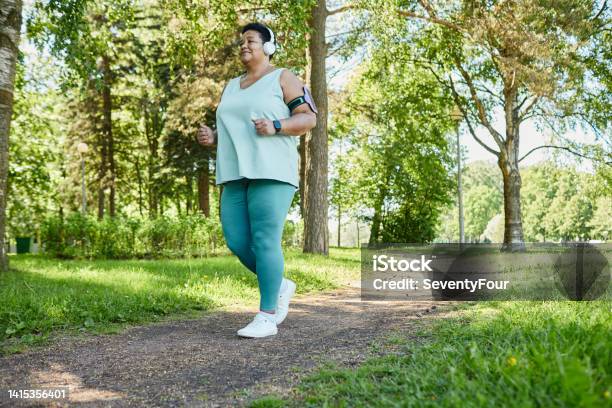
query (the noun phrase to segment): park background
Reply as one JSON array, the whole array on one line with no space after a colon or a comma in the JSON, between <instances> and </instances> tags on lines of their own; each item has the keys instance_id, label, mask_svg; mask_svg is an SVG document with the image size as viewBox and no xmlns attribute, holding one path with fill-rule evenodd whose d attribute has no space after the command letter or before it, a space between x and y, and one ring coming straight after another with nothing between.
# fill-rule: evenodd
<instances>
[{"instance_id":1,"label":"park background","mask_svg":"<svg viewBox=\"0 0 612 408\"><path fill-rule=\"evenodd\" d=\"M214 181L215 150L198 145L194 136L201 123L214 124L216 103L226 81L242 73L236 47L240 26L255 20L270 24L281 47L271 62L292 70L310 86L320 112L316 129L300 138L300 185L283 236L290 269L305 292L322 290L359 277L351 260L358 259L358 244L386 242L496 242L505 250L522 251L524 242L608 241L612 232L612 160L610 147L611 65L610 10L604 1L327 1L198 1L158 0L126 1L24 1L19 50L2 43L16 58L10 134L1 134L0 147L9 154L0 167L0 186L7 203L0 203L0 246L14 251L16 237L33 237L38 255L3 256L2 264L11 268L2 278L6 302L0 316L0 336L9 351L40 342L58 328L100 330L106 323L142 322L186 309L211 309L239 298L252 303L256 297L254 287L231 281L254 279L242 273L225 248L218 216L219 190ZM563 305L580 328L563 341L590 340L568 357L584 387L568 392L562 374L551 380L569 400L596 401L609 397L609 356L596 358L590 345L611 340L593 332L609 331L605 306ZM144 281L137 289L131 276L110 286L125 285L137 299L131 305L100 289L87 296L78 292L81 283L71 282L67 292L53 285L69 275L106 282L129 270ZM173 275L168 283L150 282L139 260L150 260L152 269ZM204 276L223 269L223 282L202 283L198 268ZM545 318L547 307L535 304L537 319L562 319L561 311ZM516 320L533 313L529 307L512 306ZM535 388L517 386L531 402ZM458 196L461 200L464 234L461 238ZM8 39L14 19L5 19ZM579 319L585 312L594 315L588 323ZM545 340L537 353L547 356ZM137 297L154 287L151 297ZM495 334L505 326L490 325ZM514 339L521 349L524 338ZM8 10L15 2L3 1Z\"/></svg>"},{"instance_id":2,"label":"park background","mask_svg":"<svg viewBox=\"0 0 612 408\"><path fill-rule=\"evenodd\" d=\"M465 240L472 242L504 242L504 202L514 203L518 194L525 241L606 240L611 229L609 109L607 44L594 26L569 27L582 11L566 6L558 12L575 13L549 23L545 14L541 22L568 30L565 37L551 39L553 28L528 34L523 26L507 33L517 17L508 15L502 29L490 21L489 35L497 35L508 56L486 53L487 40L478 32L470 33L475 44L466 44L465 62L453 67L454 56L435 49L452 45L455 28L399 15L392 25L370 5L342 6L324 20L326 50L316 50L307 17L308 2L287 3L268 17L264 6L241 9L231 3L213 2L186 7L180 2L111 2L90 10L86 2L48 2L43 6L26 2L24 38L17 70L15 116L12 124L7 209L7 242L28 235L44 242L48 250L70 253L80 245L88 255L153 255L161 239L181 241L179 223L201 215L206 226L197 244L204 251L203 239L222 247L217 215L219 191L214 182L214 150L197 145L194 134L200 123L214 124L215 105L226 81L242 71L236 56L236 27L249 20L271 20L281 47L273 62L289 68L310 83L313 69L318 78L311 84L321 106L320 125L309 137L300 137L301 169L300 196L295 200L285 242L315 253L327 253L329 245L357 247L359 242L451 242L460 240L457 205L457 141L462 150L462 188ZM494 154L484 150L513 150L509 142L519 145L515 162L530 153L520 165L522 191L504 196L504 180ZM504 108L518 109L516 136L506 134ZM516 75L514 100L502 97L510 75ZM117 248L85 249L100 240ZM571 49L579 35L586 36L581 49ZM315 68L327 60L325 75ZM486 114L481 118L477 104L483 104ZM524 10L535 18L540 9ZM474 99L465 77L473 82Z\"/></svg>"}]
</instances>

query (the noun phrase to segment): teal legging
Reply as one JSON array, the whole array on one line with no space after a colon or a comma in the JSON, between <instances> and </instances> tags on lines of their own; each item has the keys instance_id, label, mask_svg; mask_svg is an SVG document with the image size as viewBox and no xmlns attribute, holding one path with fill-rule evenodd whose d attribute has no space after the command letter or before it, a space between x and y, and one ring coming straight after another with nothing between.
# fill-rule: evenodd
<instances>
[{"instance_id":1,"label":"teal legging","mask_svg":"<svg viewBox=\"0 0 612 408\"><path fill-rule=\"evenodd\" d=\"M222 227L228 248L233 252L246 267L257 275L258 283L261 297L260 302L260 310L276 310L278 295L283 276L284 264L281 241L284 223L296 189L293 185L280 181L265 179L243 179L232 181L224 184L221 200L221 219Z\"/></svg>"}]
</instances>

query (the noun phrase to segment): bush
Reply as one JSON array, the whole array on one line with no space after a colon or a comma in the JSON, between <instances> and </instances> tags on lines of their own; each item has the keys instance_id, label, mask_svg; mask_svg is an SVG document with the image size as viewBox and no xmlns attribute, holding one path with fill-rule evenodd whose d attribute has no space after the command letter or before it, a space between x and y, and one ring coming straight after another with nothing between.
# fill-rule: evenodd
<instances>
[{"instance_id":1,"label":"bush","mask_svg":"<svg viewBox=\"0 0 612 408\"><path fill-rule=\"evenodd\" d=\"M101 220L74 212L65 218L53 216L44 220L41 231L45 252L57 257L72 258L143 258L207 256L216 252L217 248L224 244L219 219L207 218L199 214L182 216L175 218L161 216L153 220L125 217L105 218Z\"/></svg>"}]
</instances>

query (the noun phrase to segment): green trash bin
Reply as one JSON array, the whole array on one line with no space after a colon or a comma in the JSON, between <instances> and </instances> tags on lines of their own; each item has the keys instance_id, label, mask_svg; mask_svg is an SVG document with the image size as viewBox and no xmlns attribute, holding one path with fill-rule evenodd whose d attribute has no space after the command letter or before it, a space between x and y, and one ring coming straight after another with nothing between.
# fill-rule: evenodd
<instances>
[{"instance_id":1,"label":"green trash bin","mask_svg":"<svg viewBox=\"0 0 612 408\"><path fill-rule=\"evenodd\" d=\"M19 254L30 253L31 249L31 245L32 237L17 237L16 240L16 248L17 254Z\"/></svg>"}]
</instances>

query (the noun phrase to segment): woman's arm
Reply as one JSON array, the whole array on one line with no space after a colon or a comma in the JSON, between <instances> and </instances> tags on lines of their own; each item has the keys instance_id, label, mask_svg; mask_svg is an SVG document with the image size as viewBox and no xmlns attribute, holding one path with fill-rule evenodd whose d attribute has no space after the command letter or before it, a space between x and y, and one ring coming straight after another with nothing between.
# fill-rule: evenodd
<instances>
[{"instance_id":1,"label":"woman's arm","mask_svg":"<svg viewBox=\"0 0 612 408\"><path fill-rule=\"evenodd\" d=\"M308 104L302 104L295 108L291 113L291 118L280 119L281 125L281 133L283 134L299 136L307 132L316 126L316 114L310 108ZM292 72L288 70L284 70L281 75L280 79L285 103L289 103L294 99L304 95L303 89L304 85L300 79Z\"/></svg>"},{"instance_id":2,"label":"woman's arm","mask_svg":"<svg viewBox=\"0 0 612 408\"><path fill-rule=\"evenodd\" d=\"M283 119L279 120L281 124L281 129L279 133L286 135L299 136L307 132L316 126L316 115L310 111L307 105L301 105L294 110L290 118Z\"/></svg>"},{"instance_id":3,"label":"woman's arm","mask_svg":"<svg viewBox=\"0 0 612 408\"><path fill-rule=\"evenodd\" d=\"M204 124L203 123L197 133L197 138L198 142L204 146L209 147L215 147L217 143L218 138L218 134L217 129L213 129L209 127ZM220 103L223 94L226 88L228 83L226 83L221 93L218 98L216 105L218 107Z\"/></svg>"},{"instance_id":4,"label":"woman's arm","mask_svg":"<svg viewBox=\"0 0 612 408\"><path fill-rule=\"evenodd\" d=\"M279 133L283 135L298 136L307 132L316 126L316 114L312 112L308 104L302 104L294 109L289 118L279 118L281 125L281 129ZM304 95L303 84L290 70L284 70L281 74L280 81L285 103L289 103L294 99ZM253 120L258 134L263 135L275 135L276 133L272 120L264 119Z\"/></svg>"}]
</instances>

